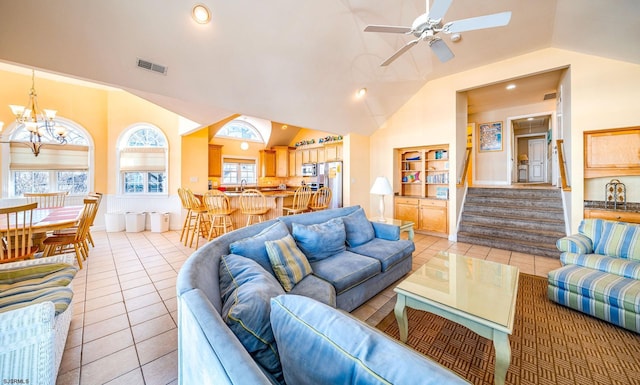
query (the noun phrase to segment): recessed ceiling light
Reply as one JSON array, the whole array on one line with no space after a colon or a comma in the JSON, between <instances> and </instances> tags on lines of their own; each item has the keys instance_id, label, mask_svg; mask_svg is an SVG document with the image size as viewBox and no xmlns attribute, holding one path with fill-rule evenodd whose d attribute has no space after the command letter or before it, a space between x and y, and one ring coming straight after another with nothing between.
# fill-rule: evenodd
<instances>
[{"instance_id":1,"label":"recessed ceiling light","mask_svg":"<svg viewBox=\"0 0 640 385\"><path fill-rule=\"evenodd\" d=\"M356 96L359 98L361 98L366 95L367 91L367 89L366 88L362 88L357 91Z\"/></svg>"},{"instance_id":2,"label":"recessed ceiling light","mask_svg":"<svg viewBox=\"0 0 640 385\"><path fill-rule=\"evenodd\" d=\"M512 90L516 88L516 85L514 84L510 84L506 86L507 91L508 90Z\"/></svg>"},{"instance_id":3,"label":"recessed ceiling light","mask_svg":"<svg viewBox=\"0 0 640 385\"><path fill-rule=\"evenodd\" d=\"M281 128L282 130L286 130L288 127L288 125L282 125Z\"/></svg>"},{"instance_id":4,"label":"recessed ceiling light","mask_svg":"<svg viewBox=\"0 0 640 385\"><path fill-rule=\"evenodd\" d=\"M211 15L209 10L206 6L201 4L198 4L193 7L192 12L192 16L195 21L200 24L204 24L208 23L211 19Z\"/></svg>"},{"instance_id":5,"label":"recessed ceiling light","mask_svg":"<svg viewBox=\"0 0 640 385\"><path fill-rule=\"evenodd\" d=\"M249 147L249 144L246 142L242 142L240 145L240 147L241 149L246 151Z\"/></svg>"}]
</instances>

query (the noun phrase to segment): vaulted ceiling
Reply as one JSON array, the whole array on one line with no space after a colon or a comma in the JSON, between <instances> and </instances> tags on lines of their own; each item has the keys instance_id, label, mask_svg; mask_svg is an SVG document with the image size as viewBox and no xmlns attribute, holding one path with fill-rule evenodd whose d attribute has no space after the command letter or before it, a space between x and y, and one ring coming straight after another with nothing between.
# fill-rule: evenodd
<instances>
[{"instance_id":1,"label":"vaulted ceiling","mask_svg":"<svg viewBox=\"0 0 640 385\"><path fill-rule=\"evenodd\" d=\"M379 67L381 62L410 40L412 36L363 32L367 24L409 25L426 10L423 0L334 0L312 1L284 0L261 1L181 0L56 0L1 0L0 5L0 60L124 89L204 125L211 124L236 113L339 134L350 133L371 134L429 80L544 48L554 47L636 63L640 63L640 0L578 0L494 1L454 0L444 18L444 22L511 10L512 18L508 26L463 33L460 42L446 41L456 58L441 64L425 43L418 44L389 66ZM197 1L211 8L213 19L208 25L196 25L189 14ZM136 67L138 57L167 67L166 76ZM361 86L369 89L366 97L358 100L354 94Z\"/></svg>"}]
</instances>

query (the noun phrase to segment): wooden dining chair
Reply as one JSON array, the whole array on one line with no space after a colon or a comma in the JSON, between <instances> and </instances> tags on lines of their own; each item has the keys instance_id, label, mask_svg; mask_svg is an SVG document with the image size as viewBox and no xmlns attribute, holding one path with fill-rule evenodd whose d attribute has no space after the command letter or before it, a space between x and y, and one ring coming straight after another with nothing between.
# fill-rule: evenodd
<instances>
[{"instance_id":1,"label":"wooden dining chair","mask_svg":"<svg viewBox=\"0 0 640 385\"><path fill-rule=\"evenodd\" d=\"M44 248L43 257L59 254L61 254L73 251L75 252L79 267L82 268L82 261L87 259L89 251L87 237L91 223L96 214L98 206L98 199L92 197L88 197L83 200L84 206L75 232L70 234L55 234L48 236L43 242Z\"/></svg>"},{"instance_id":2,"label":"wooden dining chair","mask_svg":"<svg viewBox=\"0 0 640 385\"><path fill-rule=\"evenodd\" d=\"M241 213L247 216L246 227L251 224L253 219L257 219L258 222L262 222L264 216L269 212L270 208L266 204L266 199L260 191L255 189L245 189L240 196L240 201Z\"/></svg>"},{"instance_id":3,"label":"wooden dining chair","mask_svg":"<svg viewBox=\"0 0 640 385\"><path fill-rule=\"evenodd\" d=\"M97 205L98 205L92 219L91 217L91 222L89 230L86 241L91 244L92 247L96 247L92 237L91 232L91 228L94 224L95 218L101 202L103 194L96 192L89 192L88 197L97 199L98 201ZM75 226L68 228L54 231L53 234L59 235L66 234L74 234L77 230L77 226Z\"/></svg>"},{"instance_id":4,"label":"wooden dining chair","mask_svg":"<svg viewBox=\"0 0 640 385\"><path fill-rule=\"evenodd\" d=\"M210 219L210 228L208 236L208 240L211 240L214 236L214 231L216 236L223 233L227 233L227 230L233 230L234 228L231 216L237 209L231 207L228 196L224 192L217 190L208 190L203 197L203 203L207 209L207 213Z\"/></svg>"},{"instance_id":5,"label":"wooden dining chair","mask_svg":"<svg viewBox=\"0 0 640 385\"><path fill-rule=\"evenodd\" d=\"M308 211L309 202L313 193L309 185L304 185L297 188L294 195L292 205L290 206L283 206L283 211L286 215L290 215L302 213Z\"/></svg>"},{"instance_id":6,"label":"wooden dining chair","mask_svg":"<svg viewBox=\"0 0 640 385\"><path fill-rule=\"evenodd\" d=\"M5 263L27 259L31 259L38 250L37 245L33 245L32 238L32 210L38 206L36 202L24 205L11 207L0 208L0 263Z\"/></svg>"},{"instance_id":7,"label":"wooden dining chair","mask_svg":"<svg viewBox=\"0 0 640 385\"><path fill-rule=\"evenodd\" d=\"M63 191L59 192L33 193L23 193L24 196L29 204L34 202L38 203L38 208L53 208L64 207L66 198L69 195L68 191Z\"/></svg>"},{"instance_id":8,"label":"wooden dining chair","mask_svg":"<svg viewBox=\"0 0 640 385\"><path fill-rule=\"evenodd\" d=\"M323 210L328 208L332 198L332 190L325 186L318 189L313 195L309 204L309 209L312 211L318 211Z\"/></svg>"}]
</instances>

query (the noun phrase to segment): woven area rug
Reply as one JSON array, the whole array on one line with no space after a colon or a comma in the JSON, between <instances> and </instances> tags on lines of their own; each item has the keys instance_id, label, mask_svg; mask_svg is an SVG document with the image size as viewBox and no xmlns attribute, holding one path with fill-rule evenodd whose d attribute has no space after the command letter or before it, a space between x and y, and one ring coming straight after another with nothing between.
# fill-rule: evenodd
<instances>
[{"instance_id":1,"label":"woven area rug","mask_svg":"<svg viewBox=\"0 0 640 385\"><path fill-rule=\"evenodd\" d=\"M546 279L521 273L520 277L513 334L509 337L513 356L506 377L506 384L640 384L640 335L551 302L546 295ZM408 308L409 335L407 345L439 362L474 384L493 384L495 355L492 342L475 334L467 328L430 313ZM394 338L399 339L398 327L392 310L376 327Z\"/></svg>"}]
</instances>

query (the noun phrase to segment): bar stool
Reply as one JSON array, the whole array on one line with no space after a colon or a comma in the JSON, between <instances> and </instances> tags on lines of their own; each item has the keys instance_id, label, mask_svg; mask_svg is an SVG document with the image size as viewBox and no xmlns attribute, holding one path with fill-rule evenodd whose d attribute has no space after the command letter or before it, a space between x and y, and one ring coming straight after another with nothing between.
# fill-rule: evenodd
<instances>
[{"instance_id":1,"label":"bar stool","mask_svg":"<svg viewBox=\"0 0 640 385\"><path fill-rule=\"evenodd\" d=\"M210 219L211 224L208 236L208 240L211 240L215 229L216 236L222 233L227 233L227 229L233 230L234 228L231 216L237 209L231 207L228 196L220 190L208 190L203 197L203 201Z\"/></svg>"},{"instance_id":2,"label":"bar stool","mask_svg":"<svg viewBox=\"0 0 640 385\"><path fill-rule=\"evenodd\" d=\"M270 209L266 205L266 200L263 194L259 191L255 189L247 189L242 192L240 199L241 213L248 216L246 226L248 226L252 223L252 219L256 218L258 222L262 222L264 216Z\"/></svg>"},{"instance_id":3,"label":"bar stool","mask_svg":"<svg viewBox=\"0 0 640 385\"><path fill-rule=\"evenodd\" d=\"M307 185L304 185L297 188L294 195L293 202L291 206L284 206L283 209L286 215L290 215L302 213L308 210L308 206L312 195L311 187Z\"/></svg>"},{"instance_id":4,"label":"bar stool","mask_svg":"<svg viewBox=\"0 0 640 385\"><path fill-rule=\"evenodd\" d=\"M332 198L332 191L327 187L322 187L316 191L313 195L310 203L308 208L312 211L318 211L323 210L328 208Z\"/></svg>"}]
</instances>

